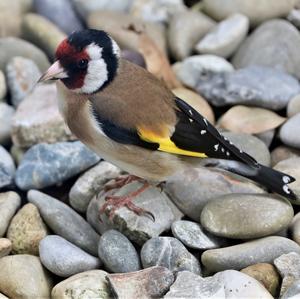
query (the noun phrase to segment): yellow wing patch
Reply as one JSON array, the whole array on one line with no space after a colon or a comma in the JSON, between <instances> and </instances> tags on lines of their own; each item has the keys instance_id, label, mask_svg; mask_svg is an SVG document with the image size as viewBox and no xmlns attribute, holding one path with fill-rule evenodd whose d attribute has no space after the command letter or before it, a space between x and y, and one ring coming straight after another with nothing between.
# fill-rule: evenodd
<instances>
[{"instance_id":1,"label":"yellow wing patch","mask_svg":"<svg viewBox=\"0 0 300 299\"><path fill-rule=\"evenodd\" d=\"M188 156L204 158L208 156L204 153L195 152L181 149L176 146L174 142L170 139L169 132L166 127L166 129L162 137L158 134L146 129L140 128L138 128L138 132L141 139L147 142L157 143L160 145L159 146L158 150L169 153Z\"/></svg>"}]
</instances>

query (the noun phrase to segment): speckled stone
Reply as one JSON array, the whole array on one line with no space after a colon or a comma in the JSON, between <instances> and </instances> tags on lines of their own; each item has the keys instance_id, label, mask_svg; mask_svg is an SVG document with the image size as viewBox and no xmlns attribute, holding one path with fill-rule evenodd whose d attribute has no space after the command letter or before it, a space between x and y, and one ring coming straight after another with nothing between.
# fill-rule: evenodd
<instances>
[{"instance_id":1,"label":"speckled stone","mask_svg":"<svg viewBox=\"0 0 300 299\"><path fill-rule=\"evenodd\" d=\"M90 270L96 269L100 267L101 263L99 259L87 253L78 247L69 242L63 238L59 236L55 235L51 235L46 237L40 242L39 249L40 258L42 263L48 270L57 275L63 277L68 277L75 274Z\"/></svg>"},{"instance_id":2,"label":"speckled stone","mask_svg":"<svg viewBox=\"0 0 300 299\"><path fill-rule=\"evenodd\" d=\"M300 280L296 280L287 290L283 295L281 298L282 299L297 299L299 298L300 290Z\"/></svg>"},{"instance_id":3,"label":"speckled stone","mask_svg":"<svg viewBox=\"0 0 300 299\"><path fill-rule=\"evenodd\" d=\"M24 205L12 219L7 231L7 236L12 242L12 248L13 254L24 254L39 255L39 244L42 239L48 234L48 230L42 219L36 206L30 203Z\"/></svg>"},{"instance_id":4,"label":"speckled stone","mask_svg":"<svg viewBox=\"0 0 300 299\"><path fill-rule=\"evenodd\" d=\"M141 252L141 258L143 267L146 268L153 266L161 266L165 267L174 272L182 271L186 270L194 273L199 275L201 273L201 269L200 264L196 258L188 251L180 241L175 238L171 237L158 237L148 240L143 246Z\"/></svg>"},{"instance_id":5,"label":"speckled stone","mask_svg":"<svg viewBox=\"0 0 300 299\"><path fill-rule=\"evenodd\" d=\"M132 244L124 235L119 232L115 230L109 230L100 237L98 249L98 254L100 258L103 262L107 269L114 273L123 273L137 271L141 269L141 267L138 253Z\"/></svg>"},{"instance_id":6,"label":"speckled stone","mask_svg":"<svg viewBox=\"0 0 300 299\"><path fill-rule=\"evenodd\" d=\"M16 171L14 162L11 156L7 151L5 148L0 145L0 189L5 188L12 187L13 185L14 180L15 172Z\"/></svg>"},{"instance_id":7,"label":"speckled stone","mask_svg":"<svg viewBox=\"0 0 300 299\"><path fill-rule=\"evenodd\" d=\"M0 131L0 144L3 145L8 143L11 139L11 135L12 127L13 117L15 113L15 109L11 106L5 103L0 103L0 124L1 122Z\"/></svg>"},{"instance_id":8,"label":"speckled stone","mask_svg":"<svg viewBox=\"0 0 300 299\"><path fill-rule=\"evenodd\" d=\"M85 220L71 208L65 204L56 199L41 192L34 190L30 190L28 193L28 201L32 203L37 206L40 212L43 219L46 223L52 230L52 231L66 239L92 255L97 256L99 236Z\"/></svg>"},{"instance_id":9,"label":"speckled stone","mask_svg":"<svg viewBox=\"0 0 300 299\"><path fill-rule=\"evenodd\" d=\"M5 256L9 255L12 249L12 244L10 240L11 239L4 238L0 238L0 258L4 257ZM1 296L0 298L1 299Z\"/></svg>"},{"instance_id":10,"label":"speckled stone","mask_svg":"<svg viewBox=\"0 0 300 299\"><path fill-rule=\"evenodd\" d=\"M34 146L29 149L24 156L17 170L15 180L18 187L23 190L38 189L59 184L68 179L78 174L99 162L100 157L90 150L79 141L74 142L63 142L52 144L41 143Z\"/></svg>"}]
</instances>

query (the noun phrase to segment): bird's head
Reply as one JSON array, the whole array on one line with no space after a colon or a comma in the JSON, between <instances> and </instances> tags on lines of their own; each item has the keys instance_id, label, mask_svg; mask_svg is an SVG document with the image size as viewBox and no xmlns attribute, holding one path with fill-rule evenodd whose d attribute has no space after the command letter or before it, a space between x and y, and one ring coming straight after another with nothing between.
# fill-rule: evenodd
<instances>
[{"instance_id":1,"label":"bird's head","mask_svg":"<svg viewBox=\"0 0 300 299\"><path fill-rule=\"evenodd\" d=\"M61 42L56 51L56 60L52 66L43 74L39 81L40 82L51 80L60 80L64 83L66 87L76 92L86 94L91 94L96 92L105 87L108 83L112 81L116 74L118 67L118 63L120 55L120 49L114 40L104 31L94 30L89 29L87 30L77 31L73 33L67 38Z\"/></svg>"}]
</instances>

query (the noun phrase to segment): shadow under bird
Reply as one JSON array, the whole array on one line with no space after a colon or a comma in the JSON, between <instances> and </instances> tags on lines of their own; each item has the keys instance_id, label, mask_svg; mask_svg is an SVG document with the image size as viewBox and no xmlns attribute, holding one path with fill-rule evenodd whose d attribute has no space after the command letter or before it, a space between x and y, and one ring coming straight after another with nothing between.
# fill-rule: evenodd
<instances>
[{"instance_id":1,"label":"shadow under bird","mask_svg":"<svg viewBox=\"0 0 300 299\"><path fill-rule=\"evenodd\" d=\"M111 218L118 207L125 206L138 214L152 214L132 204L132 199L146 189L149 185L148 181L157 183L165 181L175 173L193 165L187 157L213 158L216 165L260 183L272 191L292 200L296 200L296 196L287 185L295 180L293 177L260 164L252 157L235 146L232 142L221 135L216 128L186 102L176 96L159 80L146 70L130 62L120 58L120 49L115 41L104 31L92 30L75 31L57 47L56 60L38 81L57 80L58 101L60 110L67 124L73 133L84 143L103 158L131 174L126 178L116 180L116 186L120 187L135 179L144 179L143 187L134 192L122 197L110 196L102 208L102 213L108 205L113 207L110 213Z\"/></svg>"}]
</instances>

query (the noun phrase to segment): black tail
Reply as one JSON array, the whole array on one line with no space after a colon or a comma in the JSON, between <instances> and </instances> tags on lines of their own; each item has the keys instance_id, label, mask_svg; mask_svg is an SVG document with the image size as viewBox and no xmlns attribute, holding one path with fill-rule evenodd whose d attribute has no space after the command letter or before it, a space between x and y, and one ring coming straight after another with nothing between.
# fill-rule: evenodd
<instances>
[{"instance_id":1,"label":"black tail","mask_svg":"<svg viewBox=\"0 0 300 299\"><path fill-rule=\"evenodd\" d=\"M294 182L296 179L289 175L265 166L260 164L255 168L239 162L234 161L218 160L214 160L206 166L217 166L250 179L266 187L271 191L281 195L291 200L297 200L297 197L294 193L289 187L288 184Z\"/></svg>"}]
</instances>

